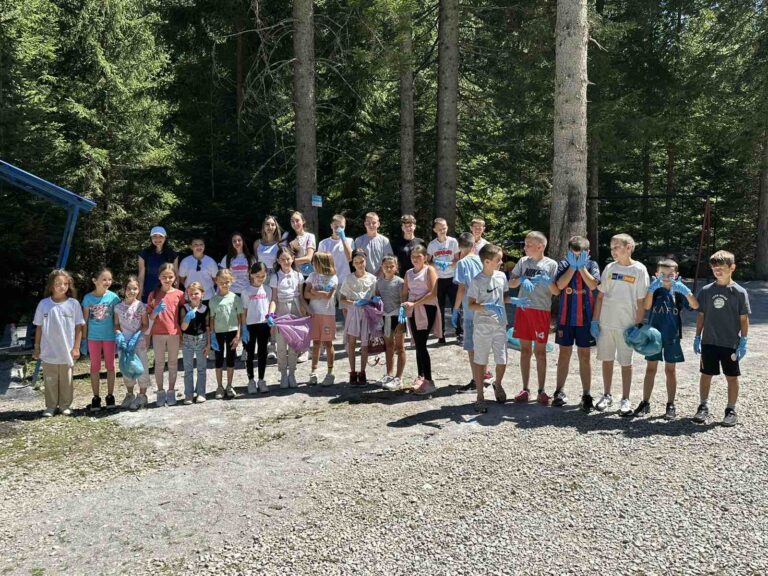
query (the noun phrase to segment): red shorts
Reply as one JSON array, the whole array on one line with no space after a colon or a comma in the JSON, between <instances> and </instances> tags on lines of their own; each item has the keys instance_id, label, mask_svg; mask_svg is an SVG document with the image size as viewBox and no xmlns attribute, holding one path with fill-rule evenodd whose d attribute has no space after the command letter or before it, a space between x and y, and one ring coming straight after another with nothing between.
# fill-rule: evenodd
<instances>
[{"instance_id":1,"label":"red shorts","mask_svg":"<svg viewBox=\"0 0 768 576\"><path fill-rule=\"evenodd\" d=\"M336 323L335 316L313 314L311 320L311 340L319 342L331 342L335 339L336 333Z\"/></svg>"},{"instance_id":2,"label":"red shorts","mask_svg":"<svg viewBox=\"0 0 768 576\"><path fill-rule=\"evenodd\" d=\"M532 309L523 309L517 308L515 312L514 331L514 337L523 340L534 341L542 344L547 342L550 329L550 325L551 311Z\"/></svg>"}]
</instances>

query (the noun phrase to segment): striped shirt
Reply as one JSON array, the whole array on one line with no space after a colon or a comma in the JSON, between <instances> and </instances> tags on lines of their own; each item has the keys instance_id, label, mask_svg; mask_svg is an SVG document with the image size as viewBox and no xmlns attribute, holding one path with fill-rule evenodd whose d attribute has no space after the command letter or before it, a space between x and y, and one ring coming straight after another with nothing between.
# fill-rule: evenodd
<instances>
[{"instance_id":1,"label":"striped shirt","mask_svg":"<svg viewBox=\"0 0 768 576\"><path fill-rule=\"evenodd\" d=\"M560 292L558 324L562 326L589 326L591 321L594 307L594 295L580 273L576 271L567 286ZM600 272L596 261L589 260L586 267L588 271L596 280L600 281ZM570 267L566 259L559 263L555 278L556 281L563 276Z\"/></svg>"}]
</instances>

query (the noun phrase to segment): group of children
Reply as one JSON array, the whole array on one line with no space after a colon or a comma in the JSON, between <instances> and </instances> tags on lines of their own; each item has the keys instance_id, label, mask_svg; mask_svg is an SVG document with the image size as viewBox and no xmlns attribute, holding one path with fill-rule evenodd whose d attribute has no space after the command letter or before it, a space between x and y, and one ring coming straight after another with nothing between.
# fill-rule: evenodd
<instances>
[{"instance_id":1,"label":"group of children","mask_svg":"<svg viewBox=\"0 0 768 576\"><path fill-rule=\"evenodd\" d=\"M216 399L236 397L233 382L237 347L244 346L249 393L267 393L266 364L274 345L281 388L297 388L296 366L302 353L311 348L310 385L333 386L337 309L342 310L350 385L367 385L368 354L384 353L386 373L378 384L390 391L410 389L419 396L436 391L427 341L431 334L444 343L443 323L447 306L458 341L468 353L473 378L462 390L476 389L475 410L487 412L483 389L491 384L497 403L508 400L503 386L508 351L507 303L516 307L512 337L519 343L522 388L514 397L514 402L529 402L532 359L536 360L537 403L562 407L567 401L564 388L575 343L582 387L581 409L603 411L613 404L612 385L614 362L621 366L622 390L620 416L647 415L658 363L663 360L667 387L666 419L675 419L676 364L683 361L681 312L686 308L699 311L693 348L701 357L700 403L694 421L706 421L711 380L722 369L728 384L728 401L723 425L735 425L740 359L746 354L749 306L747 292L732 280L735 263L733 254L720 250L709 259L715 280L694 296L681 280L674 260L661 260L653 277L632 256L635 245L632 237L621 233L610 239L612 261L602 273L589 254L589 241L577 235L569 240L566 258L558 262L545 256L547 238L538 231L525 236L524 255L507 275L500 271L504 251L483 238L485 222L473 219L470 231L452 239L445 219L434 219L435 238L428 244L415 236L416 219L408 214L401 219L403 238L394 242L379 233L379 216L371 211L365 218L366 233L353 241L345 236L345 216L333 216L330 236L317 245L300 212L291 214L291 230L284 234L274 216L265 217L252 257L241 233L232 234L228 253L218 265L206 253L203 239L191 241L192 254L180 262L158 261L154 288L147 290L147 268L140 257L139 277L129 276L123 284L123 299L110 290L113 275L106 267L93 277L94 289L78 304L71 275L63 269L50 273L45 297L35 312L35 357L42 359L45 384L45 416L71 413L73 364L80 355L89 355L92 391L91 411L99 411L102 358L107 372L106 408L115 407L115 355L120 354L126 393L121 406L136 410L148 405L147 336L152 338L157 406L176 404L177 358L181 347L184 370L184 404L205 402L208 351L215 352ZM647 359L642 402L633 410L630 404L633 352L645 338L661 340ZM547 346L550 331L553 296L560 297L554 324L559 352L554 395L546 394ZM595 403L591 393L590 349L595 345L602 365L603 393ZM404 380L406 334L415 348L417 378L411 383ZM159 255L165 244L165 229L154 227L150 235ZM325 352L326 372L321 380L318 373L321 349ZM123 371L123 360L142 367L139 371ZM518 289L518 297L508 298L509 289ZM163 382L167 362L168 390ZM495 363L495 376L487 368Z\"/></svg>"}]
</instances>

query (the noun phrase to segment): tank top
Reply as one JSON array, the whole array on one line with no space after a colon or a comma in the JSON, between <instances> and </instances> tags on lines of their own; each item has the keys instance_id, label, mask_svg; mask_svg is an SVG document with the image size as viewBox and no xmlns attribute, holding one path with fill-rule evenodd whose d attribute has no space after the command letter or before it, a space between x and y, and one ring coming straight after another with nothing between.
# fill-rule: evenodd
<instances>
[{"instance_id":1,"label":"tank top","mask_svg":"<svg viewBox=\"0 0 768 576\"><path fill-rule=\"evenodd\" d=\"M407 272L409 299L413 301L421 298L429 292L427 281L428 266L424 266L420 272L416 273L413 268L409 269Z\"/></svg>"}]
</instances>

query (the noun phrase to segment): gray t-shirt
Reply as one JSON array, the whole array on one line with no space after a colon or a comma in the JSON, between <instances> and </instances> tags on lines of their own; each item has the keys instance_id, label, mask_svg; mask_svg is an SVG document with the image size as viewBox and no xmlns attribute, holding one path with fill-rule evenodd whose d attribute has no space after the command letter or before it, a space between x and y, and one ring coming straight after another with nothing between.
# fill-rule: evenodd
<instances>
[{"instance_id":1,"label":"gray t-shirt","mask_svg":"<svg viewBox=\"0 0 768 576\"><path fill-rule=\"evenodd\" d=\"M702 344L718 346L735 349L738 345L741 329L739 316L751 314L748 294L744 288L735 283L725 286L713 282L703 287L696 296L699 302L699 313L704 314L704 321L702 337Z\"/></svg>"},{"instance_id":2,"label":"gray t-shirt","mask_svg":"<svg viewBox=\"0 0 768 576\"><path fill-rule=\"evenodd\" d=\"M516 264L511 273L511 278L526 278L531 279L535 276L545 274L554 280L558 266L556 261L548 257L544 257L537 262L528 256L524 256ZM531 294L520 289L519 297L530 297L530 304L529 308L533 309L551 311L552 295L548 285L537 285Z\"/></svg>"},{"instance_id":3,"label":"gray t-shirt","mask_svg":"<svg viewBox=\"0 0 768 576\"><path fill-rule=\"evenodd\" d=\"M366 234L355 239L354 244L356 249L364 249L367 255L366 264L366 271L373 274L378 274L384 255L393 255L393 251L389 239L385 236L378 234L372 237Z\"/></svg>"},{"instance_id":4,"label":"gray t-shirt","mask_svg":"<svg viewBox=\"0 0 768 576\"><path fill-rule=\"evenodd\" d=\"M400 277L394 276L390 281L380 277L377 282L377 293L382 299L385 314L389 314L398 311L401 303L401 291L405 281Z\"/></svg>"},{"instance_id":5,"label":"gray t-shirt","mask_svg":"<svg viewBox=\"0 0 768 576\"><path fill-rule=\"evenodd\" d=\"M468 298L474 298L475 302L479 304L494 303L500 304L503 311L501 318L490 311L474 312L474 323L479 324L491 322L506 327L507 323L506 310L504 304L504 295L508 290L508 284L505 275L499 271L494 271L493 276L488 276L481 272L473 279L469 287L468 294Z\"/></svg>"}]
</instances>

